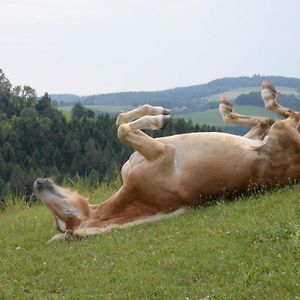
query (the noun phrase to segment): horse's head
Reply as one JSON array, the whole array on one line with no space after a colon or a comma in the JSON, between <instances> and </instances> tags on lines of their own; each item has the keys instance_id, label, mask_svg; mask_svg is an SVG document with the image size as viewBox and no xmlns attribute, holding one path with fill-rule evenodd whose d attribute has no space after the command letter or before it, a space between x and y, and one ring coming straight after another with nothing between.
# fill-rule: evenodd
<instances>
[{"instance_id":1,"label":"horse's head","mask_svg":"<svg viewBox=\"0 0 300 300\"><path fill-rule=\"evenodd\" d=\"M80 227L81 224L89 217L90 213L89 203L83 197L76 193L64 188L60 187L54 183L51 179L47 178L39 178L35 181L33 189L35 193L50 210L53 214L56 222L57 229L62 232L71 231L76 228Z\"/></svg>"}]
</instances>

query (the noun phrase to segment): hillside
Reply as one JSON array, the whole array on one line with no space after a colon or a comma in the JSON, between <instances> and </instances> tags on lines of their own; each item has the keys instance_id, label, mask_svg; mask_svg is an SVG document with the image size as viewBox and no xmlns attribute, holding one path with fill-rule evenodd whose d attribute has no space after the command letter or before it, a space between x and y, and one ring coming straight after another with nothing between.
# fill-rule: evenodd
<instances>
[{"instance_id":1,"label":"hillside","mask_svg":"<svg viewBox=\"0 0 300 300\"><path fill-rule=\"evenodd\" d=\"M40 205L29 208L13 205L5 212L1 214L0 241L0 299L166 299L297 299L300 293L299 277L300 263L300 186L294 186L258 196L244 197L236 201L220 201L199 209L188 211L185 215L175 218L94 237L70 242L60 242L48 245L44 243L55 234L52 217L47 209ZM92 192L80 191L94 202L102 201L116 190L105 187Z\"/></svg>"},{"instance_id":2,"label":"hillside","mask_svg":"<svg viewBox=\"0 0 300 300\"><path fill-rule=\"evenodd\" d=\"M280 76L262 76L257 75L250 77L237 77L217 79L208 83L185 87L181 87L159 91L151 91L129 92L114 93L86 96L79 97L75 95L62 95L56 94L50 96L62 105L66 105L79 101L87 105L108 105L135 106L146 103L165 106L170 108L186 106L200 108L206 108L205 104L207 97L220 94L231 90L245 88L256 88L260 87L263 80L269 80L276 86L284 87L295 93L299 92L300 88L300 79Z\"/></svg>"}]
</instances>

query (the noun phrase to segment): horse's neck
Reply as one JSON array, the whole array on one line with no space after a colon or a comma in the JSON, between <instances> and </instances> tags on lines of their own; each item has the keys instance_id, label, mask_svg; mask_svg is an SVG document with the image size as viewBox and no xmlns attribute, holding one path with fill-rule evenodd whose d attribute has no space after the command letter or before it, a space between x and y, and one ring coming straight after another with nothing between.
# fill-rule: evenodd
<instances>
[{"instance_id":1,"label":"horse's neck","mask_svg":"<svg viewBox=\"0 0 300 300\"><path fill-rule=\"evenodd\" d=\"M111 218L116 214L124 208L121 206L126 204L126 202L124 197L124 193L122 193L120 188L120 190L118 191L107 200L100 204L96 205L90 205L91 212L91 216L93 219L102 220L107 220Z\"/></svg>"}]
</instances>

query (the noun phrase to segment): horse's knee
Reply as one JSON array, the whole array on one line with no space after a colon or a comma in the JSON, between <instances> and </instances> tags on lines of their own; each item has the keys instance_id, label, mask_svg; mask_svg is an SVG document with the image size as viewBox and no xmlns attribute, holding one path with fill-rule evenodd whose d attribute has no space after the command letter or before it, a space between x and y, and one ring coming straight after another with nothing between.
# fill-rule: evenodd
<instances>
[{"instance_id":1,"label":"horse's knee","mask_svg":"<svg viewBox=\"0 0 300 300\"><path fill-rule=\"evenodd\" d=\"M126 123L125 118L125 113L120 113L117 118L116 121L116 125L118 128L121 124Z\"/></svg>"},{"instance_id":2,"label":"horse's knee","mask_svg":"<svg viewBox=\"0 0 300 300\"><path fill-rule=\"evenodd\" d=\"M145 113L145 114L149 114L150 113L152 108L154 108L152 106L148 104L143 104L145 105L141 105L143 106L141 107Z\"/></svg>"},{"instance_id":3,"label":"horse's knee","mask_svg":"<svg viewBox=\"0 0 300 300\"><path fill-rule=\"evenodd\" d=\"M152 106L148 104L144 104L141 108L143 109L144 115L148 115L152 116L159 115L170 115L170 110L162 107L160 106Z\"/></svg>"},{"instance_id":4,"label":"horse's knee","mask_svg":"<svg viewBox=\"0 0 300 300\"><path fill-rule=\"evenodd\" d=\"M130 130L130 128L128 124L121 124L118 128L117 135L120 140L125 140L128 135L128 134Z\"/></svg>"},{"instance_id":5,"label":"horse's knee","mask_svg":"<svg viewBox=\"0 0 300 300\"><path fill-rule=\"evenodd\" d=\"M234 124L238 123L238 117L233 113L229 111L221 111L221 115L224 122L224 123L229 124Z\"/></svg>"}]
</instances>

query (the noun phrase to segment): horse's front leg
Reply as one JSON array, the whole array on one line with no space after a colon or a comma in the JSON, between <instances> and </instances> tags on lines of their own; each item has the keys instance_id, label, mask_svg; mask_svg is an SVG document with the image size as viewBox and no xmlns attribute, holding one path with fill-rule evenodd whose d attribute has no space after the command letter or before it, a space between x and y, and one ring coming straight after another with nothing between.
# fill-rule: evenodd
<instances>
[{"instance_id":1,"label":"horse's front leg","mask_svg":"<svg viewBox=\"0 0 300 300\"><path fill-rule=\"evenodd\" d=\"M167 125L170 118L170 115L159 115L157 116L144 116L132 122L128 123L121 124L118 129L118 138L126 144L144 156L147 160L152 161L156 159L160 156L166 152L171 151L176 151L172 145L167 145L143 133L140 129L148 129L157 130L162 128Z\"/></svg>"},{"instance_id":2,"label":"horse's front leg","mask_svg":"<svg viewBox=\"0 0 300 300\"><path fill-rule=\"evenodd\" d=\"M169 115L170 111L169 110L159 106L152 106L148 104L145 104L145 105L138 107L137 108L127 112L121 113L119 115L116 121L117 128L118 127L122 124L131 122L140 118L147 115L149 116L164 115Z\"/></svg>"}]
</instances>

